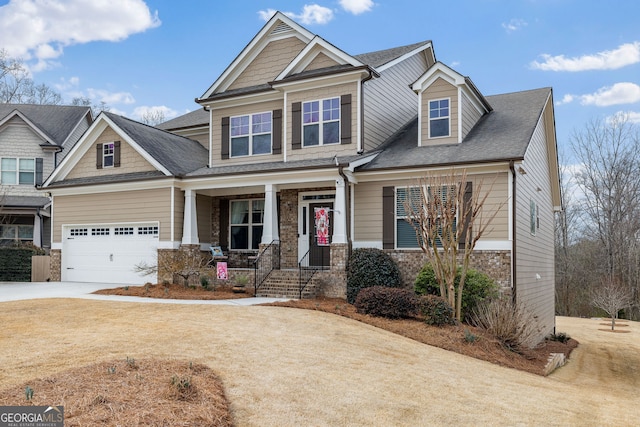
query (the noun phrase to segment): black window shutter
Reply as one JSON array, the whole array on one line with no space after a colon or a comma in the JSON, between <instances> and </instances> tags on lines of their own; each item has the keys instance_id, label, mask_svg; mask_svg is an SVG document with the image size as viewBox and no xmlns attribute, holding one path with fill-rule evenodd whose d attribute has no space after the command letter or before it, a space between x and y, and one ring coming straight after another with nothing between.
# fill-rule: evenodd
<instances>
[{"instance_id":1,"label":"black window shutter","mask_svg":"<svg viewBox=\"0 0 640 427\"><path fill-rule=\"evenodd\" d=\"M472 201L472 182L466 182L465 191L463 196L462 207L462 212L464 216L462 219L463 232L460 239L459 244L460 249L464 248L468 232L467 228L471 226L470 222L471 216L470 205Z\"/></svg>"},{"instance_id":2,"label":"black window shutter","mask_svg":"<svg viewBox=\"0 0 640 427\"><path fill-rule=\"evenodd\" d=\"M103 165L102 164L103 144L97 144L96 147L97 151L96 164L97 169L101 169Z\"/></svg>"},{"instance_id":3,"label":"black window shutter","mask_svg":"<svg viewBox=\"0 0 640 427\"><path fill-rule=\"evenodd\" d=\"M382 205L383 213L382 217L383 227L383 249L394 249L395 245L395 192L394 187L383 187L382 192L383 201Z\"/></svg>"},{"instance_id":4,"label":"black window shutter","mask_svg":"<svg viewBox=\"0 0 640 427\"><path fill-rule=\"evenodd\" d=\"M36 158L35 161L36 161L35 166L35 184L40 186L43 182L43 158Z\"/></svg>"},{"instance_id":5,"label":"black window shutter","mask_svg":"<svg viewBox=\"0 0 640 427\"><path fill-rule=\"evenodd\" d=\"M272 154L281 154L282 150L282 109L277 109L272 112L272 124L273 128L272 137L273 140L272 145Z\"/></svg>"},{"instance_id":6,"label":"black window shutter","mask_svg":"<svg viewBox=\"0 0 640 427\"><path fill-rule=\"evenodd\" d=\"M121 142L119 141L115 141L114 144L114 167L120 167L121 162L120 161L121 155L120 157Z\"/></svg>"},{"instance_id":7,"label":"black window shutter","mask_svg":"<svg viewBox=\"0 0 640 427\"><path fill-rule=\"evenodd\" d=\"M346 94L341 96L340 128L341 136L341 144L351 144L352 140L351 134L352 120L351 98L351 94Z\"/></svg>"},{"instance_id":8,"label":"black window shutter","mask_svg":"<svg viewBox=\"0 0 640 427\"><path fill-rule=\"evenodd\" d=\"M223 117L221 123L222 130L221 143L221 159L229 159L230 130L229 127L230 123L229 121L229 117Z\"/></svg>"},{"instance_id":9,"label":"black window shutter","mask_svg":"<svg viewBox=\"0 0 640 427\"><path fill-rule=\"evenodd\" d=\"M302 102L296 102L292 104L292 149L301 149L302 129L301 103Z\"/></svg>"}]
</instances>

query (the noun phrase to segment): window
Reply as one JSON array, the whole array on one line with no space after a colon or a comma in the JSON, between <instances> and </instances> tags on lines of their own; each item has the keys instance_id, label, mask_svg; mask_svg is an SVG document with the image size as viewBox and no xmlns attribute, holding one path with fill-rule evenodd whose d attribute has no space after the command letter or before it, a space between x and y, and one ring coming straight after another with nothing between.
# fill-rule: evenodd
<instances>
[{"instance_id":1,"label":"window","mask_svg":"<svg viewBox=\"0 0 640 427\"><path fill-rule=\"evenodd\" d=\"M110 235L110 229L108 228L92 228L91 231L91 235L94 236L106 236Z\"/></svg>"},{"instance_id":2,"label":"window","mask_svg":"<svg viewBox=\"0 0 640 427\"><path fill-rule=\"evenodd\" d=\"M438 100L433 100L429 101L429 138L444 137L448 137L450 134L450 118L449 99L442 99Z\"/></svg>"},{"instance_id":3,"label":"window","mask_svg":"<svg viewBox=\"0 0 640 427\"><path fill-rule=\"evenodd\" d=\"M253 200L233 200L230 204L230 249L234 250L249 249L258 249L262 238L264 213L264 199L257 199Z\"/></svg>"},{"instance_id":4,"label":"window","mask_svg":"<svg viewBox=\"0 0 640 427\"><path fill-rule=\"evenodd\" d=\"M340 143L340 98L335 98L302 103L303 146L307 147L314 146Z\"/></svg>"},{"instance_id":5,"label":"window","mask_svg":"<svg viewBox=\"0 0 640 427\"><path fill-rule=\"evenodd\" d=\"M102 146L103 153L102 154L103 158L102 159L102 166L105 167L113 167L114 165L114 155L115 151L114 147L114 143L104 143Z\"/></svg>"},{"instance_id":6,"label":"window","mask_svg":"<svg viewBox=\"0 0 640 427\"><path fill-rule=\"evenodd\" d=\"M23 158L2 158L0 163L1 175L1 183L7 185L13 185L17 184L24 185L35 185L36 164L35 159L31 158L27 159Z\"/></svg>"},{"instance_id":7,"label":"window","mask_svg":"<svg viewBox=\"0 0 640 427\"><path fill-rule=\"evenodd\" d=\"M231 150L231 157L265 154L271 154L272 138L272 112L265 112L256 114L233 117L230 120Z\"/></svg>"},{"instance_id":8,"label":"window","mask_svg":"<svg viewBox=\"0 0 640 427\"><path fill-rule=\"evenodd\" d=\"M134 233L134 228L132 227L115 227L114 230L114 235L133 235Z\"/></svg>"},{"instance_id":9,"label":"window","mask_svg":"<svg viewBox=\"0 0 640 427\"><path fill-rule=\"evenodd\" d=\"M408 221L410 212L406 210L405 203L407 202L412 206L413 210L417 210L422 204L422 198L420 188L416 187L398 187L396 191L396 248L420 248L420 244L413 225ZM438 191L438 196L445 204L448 195L456 190L456 186L443 186ZM428 199L431 199L432 188L430 186L428 189L429 194ZM453 225L454 231L456 226L457 218L456 218Z\"/></svg>"},{"instance_id":10,"label":"window","mask_svg":"<svg viewBox=\"0 0 640 427\"><path fill-rule=\"evenodd\" d=\"M0 241L4 244L8 243L12 241L33 241L33 233L34 229L33 225L22 225L6 224L4 225L0 225Z\"/></svg>"},{"instance_id":11,"label":"window","mask_svg":"<svg viewBox=\"0 0 640 427\"><path fill-rule=\"evenodd\" d=\"M159 227L157 226L140 226L142 227L138 227L138 235L156 235L156 237L159 233Z\"/></svg>"},{"instance_id":12,"label":"window","mask_svg":"<svg viewBox=\"0 0 640 427\"><path fill-rule=\"evenodd\" d=\"M530 200L530 231L531 235L535 236L536 234L537 229L539 229L539 225L538 206L536 202L532 200Z\"/></svg>"},{"instance_id":13,"label":"window","mask_svg":"<svg viewBox=\"0 0 640 427\"><path fill-rule=\"evenodd\" d=\"M87 236L88 234L88 229L86 228L73 228L75 229L70 229L70 236L74 237L75 236Z\"/></svg>"}]
</instances>

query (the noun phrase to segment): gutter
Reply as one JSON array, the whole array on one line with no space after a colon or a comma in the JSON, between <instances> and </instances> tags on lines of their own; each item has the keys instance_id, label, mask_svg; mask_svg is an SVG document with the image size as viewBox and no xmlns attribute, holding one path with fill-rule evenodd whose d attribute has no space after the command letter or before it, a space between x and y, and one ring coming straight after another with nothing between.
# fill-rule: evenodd
<instances>
[{"instance_id":1,"label":"gutter","mask_svg":"<svg viewBox=\"0 0 640 427\"><path fill-rule=\"evenodd\" d=\"M344 165L340 164L338 167L338 172L344 181L345 185L345 211L346 231L348 248L347 259L350 255L350 249L352 244L351 237L351 215L352 213L350 208L351 206L351 199L350 183L348 178L344 172Z\"/></svg>"},{"instance_id":2,"label":"gutter","mask_svg":"<svg viewBox=\"0 0 640 427\"><path fill-rule=\"evenodd\" d=\"M517 259L516 254L517 245L516 238L517 234L516 225L516 173L514 164L514 160L509 161L509 168L512 174L512 216L511 220L513 233L512 238L511 263L512 277L512 300L514 304L517 302L516 295L517 297L517 282L516 275L517 271L516 262Z\"/></svg>"},{"instance_id":3,"label":"gutter","mask_svg":"<svg viewBox=\"0 0 640 427\"><path fill-rule=\"evenodd\" d=\"M370 68L368 68L369 72L369 76L361 80L361 93L360 124L360 133L361 137L359 138L357 150L358 155L364 153L364 138L365 132L364 134L365 129L364 122L364 103L365 83L370 80L374 79L374 74ZM379 74L375 76L379 78Z\"/></svg>"}]
</instances>

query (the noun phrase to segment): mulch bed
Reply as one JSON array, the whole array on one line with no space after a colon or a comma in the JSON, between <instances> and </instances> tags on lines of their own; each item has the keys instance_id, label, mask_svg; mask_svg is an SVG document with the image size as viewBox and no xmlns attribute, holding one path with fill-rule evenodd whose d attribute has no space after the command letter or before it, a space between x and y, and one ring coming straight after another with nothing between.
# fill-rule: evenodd
<instances>
[{"instance_id":1,"label":"mulch bed","mask_svg":"<svg viewBox=\"0 0 640 427\"><path fill-rule=\"evenodd\" d=\"M209 300L248 298L253 296L253 288L247 287L244 293L238 293L234 292L232 286L221 286L205 288L201 286L187 286L176 284L148 284L143 286L126 286L110 289L104 289L93 292L93 294L130 296L169 299L186 299Z\"/></svg>"}]
</instances>

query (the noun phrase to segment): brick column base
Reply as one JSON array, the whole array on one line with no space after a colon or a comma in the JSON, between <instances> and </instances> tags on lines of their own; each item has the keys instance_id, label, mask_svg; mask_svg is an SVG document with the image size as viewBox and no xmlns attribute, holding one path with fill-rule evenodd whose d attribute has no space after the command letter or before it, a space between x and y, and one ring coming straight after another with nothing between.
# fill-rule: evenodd
<instances>
[{"instance_id":1,"label":"brick column base","mask_svg":"<svg viewBox=\"0 0 640 427\"><path fill-rule=\"evenodd\" d=\"M51 281L61 281L61 249L50 249L50 274L49 276Z\"/></svg>"}]
</instances>

